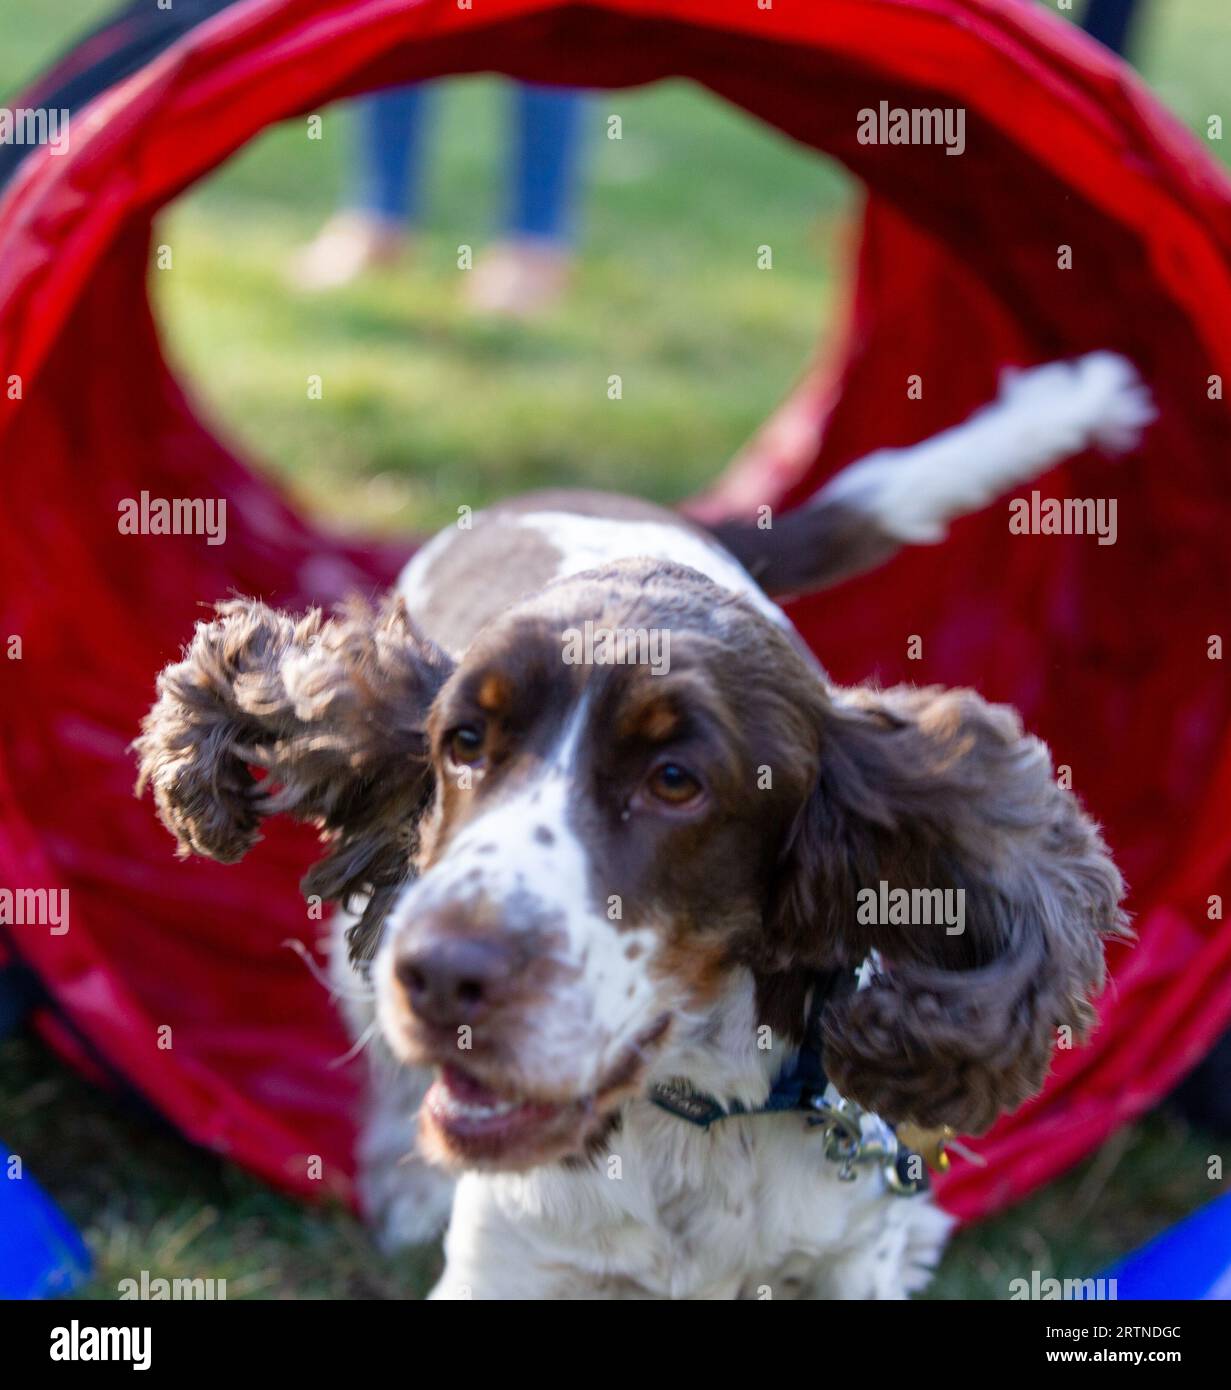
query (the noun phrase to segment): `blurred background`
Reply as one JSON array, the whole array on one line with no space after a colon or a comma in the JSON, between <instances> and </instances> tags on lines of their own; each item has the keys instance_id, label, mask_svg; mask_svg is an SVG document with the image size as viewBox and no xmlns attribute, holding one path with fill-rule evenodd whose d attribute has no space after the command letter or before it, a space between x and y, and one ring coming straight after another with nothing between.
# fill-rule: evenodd
<instances>
[{"instance_id":1,"label":"blurred background","mask_svg":"<svg viewBox=\"0 0 1231 1390\"><path fill-rule=\"evenodd\" d=\"M836 311L855 185L844 174L685 83L593 95L583 105L573 256L560 297L530 317L484 312L468 302L458 247L472 246L477 267L498 237L509 142L509 84L472 77L444 82L435 94L422 184L423 212L398 250L345 285L307 292L295 260L346 200L358 140L354 107L323 111L322 139L308 140L302 120L270 130L167 211L156 237L173 249L173 271L152 271L171 361L223 436L276 473L296 500L333 528L425 532L504 495L547 484L613 487L670 503L704 488L764 421L815 352L818 333ZM106 1298L134 1268L163 1276L227 1277L229 1296L407 1296L428 1286L433 1255L382 1259L345 1212L304 1209L90 1089L30 1040L0 1041L0 1133L86 1233L97 1268L87 1293ZM929 1297L1000 1297L1023 1267L1061 1278L1087 1276L1211 1198L1218 1189L1206 1174L1220 1141L1167 1108L1113 1137L1089 1162L1014 1210L958 1236ZM1132 55L1165 104L1203 137L1210 114L1231 118L1227 81L1231 12L1225 0L1143 0ZM0 100L15 93L69 43L114 9L112 0L0 0ZM304 409L304 379L317 372L329 385L316 409ZM625 384L620 410L595 386L616 372ZM759 271L752 247L773 245L773 275ZM610 117L620 117L621 139L608 139ZM1231 143L1208 145L1225 162Z\"/></svg>"}]
</instances>

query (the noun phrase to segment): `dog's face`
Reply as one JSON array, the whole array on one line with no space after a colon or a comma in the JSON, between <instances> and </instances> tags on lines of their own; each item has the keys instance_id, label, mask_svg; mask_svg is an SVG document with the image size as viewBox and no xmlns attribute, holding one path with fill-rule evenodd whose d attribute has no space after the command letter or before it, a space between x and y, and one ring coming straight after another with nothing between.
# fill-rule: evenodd
<instances>
[{"instance_id":1,"label":"dog's face","mask_svg":"<svg viewBox=\"0 0 1231 1390\"><path fill-rule=\"evenodd\" d=\"M427 723L436 795L420 826L418 876L397 899L374 972L383 1030L400 1056L443 1069L423 1109L424 1136L436 1157L472 1164L523 1165L576 1151L642 1082L648 1067L681 1024L709 1010L763 926L772 876L808 788L817 738L807 714L818 679L771 623L690 571L661 570L565 581L499 619L474 644L433 703Z\"/></svg>"},{"instance_id":2,"label":"dog's face","mask_svg":"<svg viewBox=\"0 0 1231 1390\"><path fill-rule=\"evenodd\" d=\"M759 1018L781 1037L797 1037L811 971L855 967L875 948L885 965L869 987L831 1006L823 1022L826 1069L841 1091L887 1118L978 1132L1040 1087L1059 1026L1082 1034L1094 1017L1087 998L1103 981L1102 935L1120 931L1120 878L1074 796L1056 786L1045 747L1023 734L1013 713L958 690L834 690L767 617L694 571L647 561L624 563L559 583L491 623L457 665L417 634L401 610L298 620L240 601L200 628L184 661L166 671L138 748L162 815L184 849L235 860L255 841L262 817L283 811L321 824L332 849L304 886L339 901L366 896L360 939L384 932L373 972L382 1027L399 1056L441 1069L420 1119L429 1152L451 1165L523 1168L584 1149L682 1029L697 1033L735 975L756 982ZM960 896L962 921L883 914L885 891Z\"/></svg>"}]
</instances>

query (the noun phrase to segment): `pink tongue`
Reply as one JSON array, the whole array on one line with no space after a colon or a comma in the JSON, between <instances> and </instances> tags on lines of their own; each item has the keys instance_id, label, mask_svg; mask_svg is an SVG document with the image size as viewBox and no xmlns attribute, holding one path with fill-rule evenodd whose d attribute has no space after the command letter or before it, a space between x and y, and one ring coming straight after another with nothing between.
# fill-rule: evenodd
<instances>
[{"instance_id":1,"label":"pink tongue","mask_svg":"<svg viewBox=\"0 0 1231 1390\"><path fill-rule=\"evenodd\" d=\"M441 1078L450 1093L459 1100L466 1103L491 1106L502 1103L509 1098L483 1085L471 1075L451 1065L447 1065L441 1069Z\"/></svg>"}]
</instances>

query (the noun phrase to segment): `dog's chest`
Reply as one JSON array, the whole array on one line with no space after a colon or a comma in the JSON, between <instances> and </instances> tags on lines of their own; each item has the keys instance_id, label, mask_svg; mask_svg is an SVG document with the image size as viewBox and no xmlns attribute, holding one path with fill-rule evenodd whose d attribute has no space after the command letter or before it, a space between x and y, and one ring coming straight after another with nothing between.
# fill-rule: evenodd
<instances>
[{"instance_id":1,"label":"dog's chest","mask_svg":"<svg viewBox=\"0 0 1231 1390\"><path fill-rule=\"evenodd\" d=\"M653 1295L679 1298L792 1297L813 1286L825 1253L841 1246L869 1209L873 1178L855 1185L837 1182L835 1169L822 1156L820 1134L808 1129L802 1116L763 1116L723 1120L705 1131L645 1104L630 1111L627 1138L613 1140L611 1156L632 1183L622 1192L608 1187L607 1194L641 1235L649 1261L642 1276Z\"/></svg>"},{"instance_id":2,"label":"dog's chest","mask_svg":"<svg viewBox=\"0 0 1231 1390\"><path fill-rule=\"evenodd\" d=\"M947 1221L926 1198L901 1199L887 1192L877 1174L866 1172L846 1183L822 1153L820 1135L795 1116L733 1117L704 1131L641 1102L627 1110L624 1124L604 1155L583 1168L542 1170L521 1177L466 1176L459 1190L449 1246L469 1244L468 1232L483 1230L487 1269L515 1268L522 1290L494 1291L499 1296L561 1298L614 1297L696 1299L903 1296L916 1253L930 1265L943 1242Z\"/></svg>"}]
</instances>

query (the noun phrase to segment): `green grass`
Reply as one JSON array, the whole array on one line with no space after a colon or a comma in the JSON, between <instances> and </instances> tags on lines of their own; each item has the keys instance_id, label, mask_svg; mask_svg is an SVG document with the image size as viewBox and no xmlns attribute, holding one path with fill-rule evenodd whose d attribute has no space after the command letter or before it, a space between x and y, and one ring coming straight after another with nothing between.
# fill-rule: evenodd
<instances>
[{"instance_id":1,"label":"green grass","mask_svg":"<svg viewBox=\"0 0 1231 1390\"><path fill-rule=\"evenodd\" d=\"M386 271L345 292L301 298L281 288L288 254L312 232L334 203L349 122L344 112L326 113L324 141L310 142L298 124L271 132L169 214L162 233L175 263L159 280L161 306L175 353L210 408L255 456L266 459L300 496L334 522L396 528L441 524L464 502L476 506L518 490L567 480L674 500L701 486L761 421L805 362L830 299L834 215L847 204L844 181L798 151L680 85L594 99L584 252L568 306L530 329L479 320L458 310L465 273L456 267L459 244L481 251L499 217L498 152L506 92L489 80L454 83L441 93L432 211L408 268ZM623 116L623 140L603 138L609 112ZM712 181L680 180L674 171L713 166ZM772 246L774 270L757 270L756 247ZM307 401L308 374L323 378L323 401ZM607 398L611 375L622 378L622 400Z\"/></svg>"},{"instance_id":2,"label":"green grass","mask_svg":"<svg viewBox=\"0 0 1231 1390\"><path fill-rule=\"evenodd\" d=\"M96 1262L96 1277L85 1293L99 1299L116 1297L120 1281L147 1270L152 1278L226 1278L228 1298L398 1298L425 1293L440 1265L436 1250L411 1251L392 1260L375 1251L361 1227L341 1210L308 1208L273 1193L259 1181L119 1106L60 1066L30 1039L0 1043L0 1135L85 1232ZM1012 1210L957 1235L928 1297L1007 1299L1011 1280L1037 1269L1042 1277L1085 1278L1213 1197L1219 1187L1205 1175L1218 1143L1163 1112L1121 1131L1093 1158Z\"/></svg>"},{"instance_id":3,"label":"green grass","mask_svg":"<svg viewBox=\"0 0 1231 1390\"><path fill-rule=\"evenodd\" d=\"M156 273L156 297L173 358L220 429L334 526L425 529L498 496L543 484L593 484L672 501L704 485L763 419L807 358L834 308L843 222L855 193L845 176L682 83L594 97L582 257L573 295L558 313L528 329L482 323L459 312L458 244L482 250L498 224L503 92L495 81L459 80L440 93L428 216L411 265L326 297L298 298L283 287L288 257L337 203L347 159L348 116L327 111L324 141L310 142L301 121L268 132L166 213L158 235L173 251L173 269ZM65 1070L33 1040L0 1044L0 1134L86 1231L98 1265L92 1295L113 1298L119 1280L145 1268L154 1276L227 1278L229 1297L399 1297L423 1292L438 1258L434 1251L384 1260L345 1212L306 1209L127 1111ZM1161 1114L1123 1131L1070 1175L1012 1210L957 1237L932 1296L1005 1298L1010 1279L1033 1269L1060 1277L1087 1275L1213 1196L1206 1163L1218 1144ZM1201 131L1210 113L1231 121L1226 79L1231 24L1224 0L1172 0L1154 5L1143 38L1143 69L1182 118ZM70 32L109 12L112 0L77 0L71 8L34 0L0 0L0 91L14 91L59 49ZM622 116L623 140L603 138L607 115ZM773 247L773 271L756 269L756 248ZM324 378L323 400L307 400L308 375ZM609 375L623 377L623 400L607 399Z\"/></svg>"},{"instance_id":4,"label":"green grass","mask_svg":"<svg viewBox=\"0 0 1231 1390\"><path fill-rule=\"evenodd\" d=\"M0 1042L0 1137L84 1230L94 1258L96 1275L84 1296L104 1299L117 1297L119 1282L148 1270L151 1277L227 1279L226 1297L393 1298L426 1291L440 1261L435 1251L417 1251L391 1261L379 1255L357 1222L339 1208L308 1208L276 1194L245 1172L185 1143L177 1135L100 1093L58 1064L30 1038Z\"/></svg>"}]
</instances>

